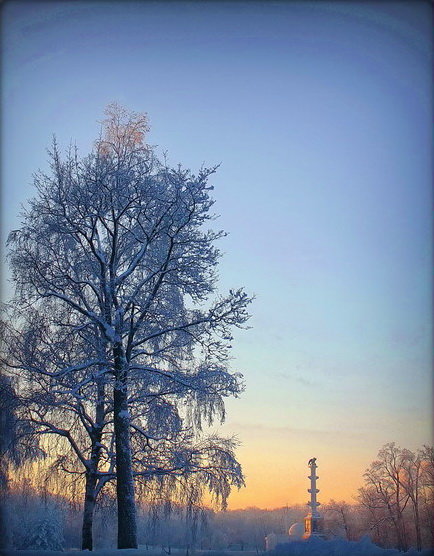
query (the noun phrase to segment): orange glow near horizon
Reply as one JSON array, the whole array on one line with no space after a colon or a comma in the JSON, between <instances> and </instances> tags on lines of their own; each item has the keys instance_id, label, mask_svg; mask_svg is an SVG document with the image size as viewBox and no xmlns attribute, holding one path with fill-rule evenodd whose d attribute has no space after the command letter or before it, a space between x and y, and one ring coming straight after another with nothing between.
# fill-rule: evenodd
<instances>
[{"instance_id":1,"label":"orange glow near horizon","mask_svg":"<svg viewBox=\"0 0 434 556\"><path fill-rule=\"evenodd\" d=\"M392 435L389 430L390 424L387 419L378 417L379 426L375 429L367 430L352 428L347 420L343 420L341 431L334 426L327 429L327 415L323 413L324 430L314 428L298 429L283 425L264 425L267 415L263 416L258 411L256 415L252 414L250 425L228 420L223 426L221 432L224 435L236 434L241 443L236 452L236 457L241 464L247 486L238 490L234 489L228 500L228 509L232 510L253 507L268 509L297 505L307 505L309 498L307 490L310 487L308 461L311 457L317 457L318 473L319 502L324 505L331 500L342 501L352 504L357 502L358 491L364 484L364 473L376 458L379 450L388 442L396 442L400 447L415 451L422 448L423 444L431 444L432 430L428 419L410 434ZM254 425L255 420L261 424ZM373 419L377 416L369 415Z\"/></svg>"},{"instance_id":2,"label":"orange glow near horizon","mask_svg":"<svg viewBox=\"0 0 434 556\"><path fill-rule=\"evenodd\" d=\"M256 507L263 509L273 509L286 506L307 505L309 497L307 490L309 486L307 468L298 480L294 477L288 478L279 474L267 476L259 471L250 478L246 479L247 486L239 490L234 490L229 497L228 510L235 510ZM346 482L342 483L340 474L336 471L331 477L323 479L321 475L318 484L319 491L318 499L322 504L326 504L332 499L354 504L358 489L362 484L361 477L356 473L347 478Z\"/></svg>"},{"instance_id":3,"label":"orange glow near horizon","mask_svg":"<svg viewBox=\"0 0 434 556\"><path fill-rule=\"evenodd\" d=\"M233 489L228 501L228 510L234 510L255 507L266 509L271 509L296 505L307 505L310 496L307 491L310 486L308 478L309 472L307 461L312 456L308 453L308 457L303 460L294 463L290 460L272 464L268 468L262 461L250 461L243 464L246 478L246 487L239 490ZM354 463L349 470L347 464L328 461L318 458L318 485L319 490L318 499L322 504L326 504L332 499L349 503L355 503L358 490L363 484L363 476L366 466Z\"/></svg>"}]
</instances>

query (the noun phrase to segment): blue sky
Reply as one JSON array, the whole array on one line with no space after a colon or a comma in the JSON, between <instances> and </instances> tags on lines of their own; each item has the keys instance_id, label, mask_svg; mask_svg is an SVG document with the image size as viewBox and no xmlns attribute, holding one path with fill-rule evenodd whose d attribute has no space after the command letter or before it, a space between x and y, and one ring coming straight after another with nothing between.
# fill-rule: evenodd
<instances>
[{"instance_id":1,"label":"blue sky","mask_svg":"<svg viewBox=\"0 0 434 556\"><path fill-rule=\"evenodd\" d=\"M242 285L256 296L250 330L236 335L232 366L245 374L247 389L240 400L229 401L225 433L240 436L240 458L247 474L248 488L231 499L233 507L252 504L270 507L305 499L304 466L312 454L319 458L324 499L350 497L362 482L362 474L383 443L393 441L412 449L432 441L431 308L432 241L431 156L431 12L427 2L252 2L248 3L124 2L9 2L3 12L2 179L3 237L18 224L19 205L32 195L31 174L46 163L46 149L54 132L63 147L74 141L85 155L97 134L104 107L113 100L150 116L149 142L168 152L170 161L196 169L202 164L222 163L213 180L219 226L231 233L220 245L225 254L220 267L221 290ZM352 464L348 479L342 484L342 457ZM271 476L287 477L278 483Z\"/></svg>"}]
</instances>

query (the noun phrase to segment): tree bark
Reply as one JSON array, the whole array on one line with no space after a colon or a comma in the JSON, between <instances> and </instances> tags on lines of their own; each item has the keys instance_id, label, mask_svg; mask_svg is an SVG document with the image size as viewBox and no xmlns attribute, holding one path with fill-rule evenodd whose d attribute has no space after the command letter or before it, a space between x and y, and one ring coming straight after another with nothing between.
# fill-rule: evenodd
<instances>
[{"instance_id":1,"label":"tree bark","mask_svg":"<svg viewBox=\"0 0 434 556\"><path fill-rule=\"evenodd\" d=\"M400 492L399 483L395 480L396 488L396 502L397 522L398 546L399 550L404 551L408 550L407 536L406 534L405 523L403 519L403 511L401 507L400 498Z\"/></svg>"},{"instance_id":2,"label":"tree bark","mask_svg":"<svg viewBox=\"0 0 434 556\"><path fill-rule=\"evenodd\" d=\"M98 481L98 469L100 460L102 435L104 425L105 393L105 380L102 376L97 382L97 401L95 411L95 424L92 429L91 436L92 443L90 460L88 469L86 471L85 496L83 513L82 536L82 550L93 550L93 522L97 493L96 489Z\"/></svg>"},{"instance_id":3,"label":"tree bark","mask_svg":"<svg viewBox=\"0 0 434 556\"><path fill-rule=\"evenodd\" d=\"M125 358L122 345L116 344L113 349L116 375L114 391L114 427L116 451L116 469L117 479L116 484L118 519L118 549L138 547L133 473L131 455L128 403L127 376Z\"/></svg>"},{"instance_id":4,"label":"tree bark","mask_svg":"<svg viewBox=\"0 0 434 556\"><path fill-rule=\"evenodd\" d=\"M97 478L95 474L88 471L86 475L85 498L83 515L82 536L82 550L93 550L93 534L92 530L93 526L93 521L96 498L96 488Z\"/></svg>"},{"instance_id":5,"label":"tree bark","mask_svg":"<svg viewBox=\"0 0 434 556\"><path fill-rule=\"evenodd\" d=\"M415 522L416 540L416 547L418 551L422 551L422 540L420 519L419 508L419 483L421 468L421 462L419 458L417 458L414 465L415 475L415 479L413 483L414 487L411 493L409 492L410 497L413 504Z\"/></svg>"},{"instance_id":6,"label":"tree bark","mask_svg":"<svg viewBox=\"0 0 434 556\"><path fill-rule=\"evenodd\" d=\"M421 531L420 520L418 502L416 499L414 507L415 521L416 538L417 550L420 551L422 550L422 540Z\"/></svg>"},{"instance_id":7,"label":"tree bark","mask_svg":"<svg viewBox=\"0 0 434 556\"><path fill-rule=\"evenodd\" d=\"M6 515L7 489L7 478L6 471L4 467L4 462L0 460L0 549L6 549L8 546L9 537L7 523Z\"/></svg>"},{"instance_id":8,"label":"tree bark","mask_svg":"<svg viewBox=\"0 0 434 556\"><path fill-rule=\"evenodd\" d=\"M348 540L350 540L349 528L345 513L344 509L342 506L340 509L340 514L341 512L344 528L347 541Z\"/></svg>"}]
</instances>

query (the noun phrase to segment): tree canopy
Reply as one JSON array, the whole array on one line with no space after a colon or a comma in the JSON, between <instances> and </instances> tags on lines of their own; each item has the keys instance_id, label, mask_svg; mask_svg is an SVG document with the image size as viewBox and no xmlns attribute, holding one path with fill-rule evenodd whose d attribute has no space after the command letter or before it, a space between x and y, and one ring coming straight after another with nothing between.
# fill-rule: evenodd
<instances>
[{"instance_id":1,"label":"tree canopy","mask_svg":"<svg viewBox=\"0 0 434 556\"><path fill-rule=\"evenodd\" d=\"M217 294L217 265L221 254L215 243L226 234L205 226L212 218L212 187L208 182L217 167L201 168L198 173L161 162L145 140L149 127L146 115L130 112L115 104L108 106L100 135L89 155L81 158L73 147L63 157L55 140L50 151L50 171L35 174L36 194L24 212L22 226L9 235L9 257L17 292L13 302L15 329L8 333L8 365L27 377L27 405L32 421L40 425L40 432L64 435L87 474L86 499L95 502L97 483L116 477L118 512L118 548L137 547L134 478L196 474L224 504L232 484L239 486L243 483L241 469L234 457L234 440L217 438L199 439L203 424L224 419L224 397L239 395L243 387L240 373L231 372L228 365L233 327L245 327L251 298L241 289L232 290L223 296ZM66 427L55 422L69 414Z\"/></svg>"}]
</instances>

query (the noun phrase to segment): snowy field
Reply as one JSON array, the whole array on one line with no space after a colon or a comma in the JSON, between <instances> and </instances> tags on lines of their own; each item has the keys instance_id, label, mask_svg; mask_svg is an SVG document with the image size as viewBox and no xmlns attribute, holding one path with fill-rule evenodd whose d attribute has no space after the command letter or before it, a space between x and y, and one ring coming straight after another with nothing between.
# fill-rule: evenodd
<instances>
[{"instance_id":1,"label":"snowy field","mask_svg":"<svg viewBox=\"0 0 434 556\"><path fill-rule=\"evenodd\" d=\"M341 539L327 541L319 539L311 539L307 541L296 541L277 547L274 551L259 553L268 556L405 556L430 556L434 553L429 549L418 552L414 548L404 553L394 549L383 549L373 544L367 537L358 542L352 542ZM167 551L143 548L118 550L114 549L106 549L96 550L91 553L97 556L125 556L129 555L140 556L167 556ZM67 554L73 556L86 555L92 554L87 551L74 550L62 552L58 551L24 550L19 551L13 550L2 551L0 556L61 556ZM223 551L211 550L207 551L197 550L194 556L257 556L257 551ZM171 555L182 556L186 554L186 549L171 549Z\"/></svg>"},{"instance_id":2,"label":"snowy field","mask_svg":"<svg viewBox=\"0 0 434 556\"><path fill-rule=\"evenodd\" d=\"M432 556L433 552L429 549L419 552L415 549L411 549L406 552L401 552L396 549L383 549L372 543L367 536L356 542L343 539L325 540L314 538L304 541L294 541L290 543L278 546L275 550L265 554L272 556L399 556L405 555L409 556Z\"/></svg>"}]
</instances>

